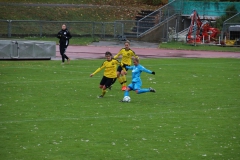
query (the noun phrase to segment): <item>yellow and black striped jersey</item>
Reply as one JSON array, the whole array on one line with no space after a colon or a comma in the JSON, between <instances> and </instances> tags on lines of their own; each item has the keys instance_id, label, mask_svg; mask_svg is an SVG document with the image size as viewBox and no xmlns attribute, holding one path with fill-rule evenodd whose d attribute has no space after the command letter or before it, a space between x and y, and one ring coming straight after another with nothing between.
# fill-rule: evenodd
<instances>
[{"instance_id":1,"label":"yellow and black striped jersey","mask_svg":"<svg viewBox=\"0 0 240 160\"><path fill-rule=\"evenodd\" d=\"M130 50L126 50L125 48L122 48L118 53L118 54L114 56L114 59L118 58L121 54L122 56L122 60L121 61L122 63L127 65L131 65L132 59L131 58L133 57L138 58L138 57L133 50L129 49Z\"/></svg>"},{"instance_id":2,"label":"yellow and black striped jersey","mask_svg":"<svg viewBox=\"0 0 240 160\"><path fill-rule=\"evenodd\" d=\"M105 68L104 72L104 76L108 78L117 78L117 74L116 72L118 65L123 66L123 64L117 60L115 59L110 59L112 60L108 61L107 60L103 62L102 66L97 69L93 74L94 75L100 71L104 68ZM126 71L124 67L123 70L125 70Z\"/></svg>"}]
</instances>

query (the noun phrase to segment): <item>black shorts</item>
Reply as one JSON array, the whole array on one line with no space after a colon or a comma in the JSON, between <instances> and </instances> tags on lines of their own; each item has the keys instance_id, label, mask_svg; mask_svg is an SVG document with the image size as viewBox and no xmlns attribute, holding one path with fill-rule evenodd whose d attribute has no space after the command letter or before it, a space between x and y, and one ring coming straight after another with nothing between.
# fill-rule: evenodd
<instances>
[{"instance_id":1,"label":"black shorts","mask_svg":"<svg viewBox=\"0 0 240 160\"><path fill-rule=\"evenodd\" d=\"M101 85L105 85L106 88L110 87L111 85L115 83L116 79L117 78L108 78L104 76L103 76L101 81L100 84Z\"/></svg>"},{"instance_id":2,"label":"black shorts","mask_svg":"<svg viewBox=\"0 0 240 160\"><path fill-rule=\"evenodd\" d=\"M120 72L123 70L121 66L118 66L117 71ZM125 71L129 70L125 67L130 65L124 64L123 64L123 67L127 70Z\"/></svg>"}]
</instances>

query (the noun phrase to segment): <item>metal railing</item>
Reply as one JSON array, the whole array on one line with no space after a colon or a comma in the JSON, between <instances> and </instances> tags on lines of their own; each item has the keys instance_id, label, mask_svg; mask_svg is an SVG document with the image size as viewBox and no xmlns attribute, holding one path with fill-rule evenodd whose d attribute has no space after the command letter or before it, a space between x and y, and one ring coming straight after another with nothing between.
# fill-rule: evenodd
<instances>
[{"instance_id":1,"label":"metal railing","mask_svg":"<svg viewBox=\"0 0 240 160\"><path fill-rule=\"evenodd\" d=\"M175 6L180 5L182 5L182 1L177 0L173 0L173 1L149 14L142 18L138 20L119 20L115 22L122 23L124 27L123 29L124 31L123 32L126 36L136 38L142 37L156 28L161 25L167 24L169 20L170 20L177 17L177 16L181 14L181 10L174 10Z\"/></svg>"},{"instance_id":2,"label":"metal railing","mask_svg":"<svg viewBox=\"0 0 240 160\"><path fill-rule=\"evenodd\" d=\"M116 38L123 35L123 25L122 23L114 22L100 22L78 21L49 21L27 20L0 20L0 28L1 26L0 35L1 37L32 36L56 36L57 32L61 29L61 24L66 24L72 35L77 36L98 36L102 38L110 37L111 38Z\"/></svg>"},{"instance_id":3,"label":"metal railing","mask_svg":"<svg viewBox=\"0 0 240 160\"><path fill-rule=\"evenodd\" d=\"M240 12L238 13L224 21L223 24L221 35L221 39L226 43L227 40L234 40L238 39L239 42L240 40L239 36L240 38L239 32L231 32L231 29L229 28L234 27L239 27L240 25Z\"/></svg>"},{"instance_id":4,"label":"metal railing","mask_svg":"<svg viewBox=\"0 0 240 160\"><path fill-rule=\"evenodd\" d=\"M137 38L142 37L158 27L162 25L163 35L159 35L163 38L168 38L169 29L174 27L176 32L178 32L179 24L179 15L188 16L191 14L193 9L195 9L198 11L200 18L207 19L214 19L216 15L222 15L224 12L220 9L216 11L213 9L202 9L202 6L207 4L201 2L197 7L195 2L179 0L171 0L169 3L156 10L142 18L138 20L118 20L114 22L101 22L79 21L52 21L20 20L0 20L0 37L25 36L56 36L56 33L60 30L63 23L67 24L68 28L73 36L97 36L103 38L116 38L125 36L129 38ZM230 22L231 19L224 21L223 29L225 30L232 24L240 24L237 22ZM174 19L176 17L176 24L170 24L169 21ZM215 7L212 2L208 4L213 8ZM218 3L226 7L227 3L222 3ZM239 12L236 17L240 16ZM233 3L237 5L239 3Z\"/></svg>"},{"instance_id":5,"label":"metal railing","mask_svg":"<svg viewBox=\"0 0 240 160\"><path fill-rule=\"evenodd\" d=\"M180 7L182 3L182 1L173 0L173 1L165 5L144 17L138 21L138 29L137 33L138 37L140 37L146 34L160 25L166 23L172 18L179 14L181 10L175 10L175 6L178 4ZM154 18L154 20L155 24L151 27L145 31L143 32L139 32L139 28L142 26L140 25L149 21L149 18Z\"/></svg>"},{"instance_id":6,"label":"metal railing","mask_svg":"<svg viewBox=\"0 0 240 160\"><path fill-rule=\"evenodd\" d=\"M183 2L180 0L173 0L173 1L144 17L139 20L132 20L109 22L99 22L77 21L49 21L27 20L0 20L0 28L1 26L0 34L2 37L31 36L55 36L58 31L63 23L65 23L73 36L97 36L103 38L116 38L125 36L137 38L142 36L146 34L160 25L169 22L167 21L181 12L173 8Z\"/></svg>"}]
</instances>

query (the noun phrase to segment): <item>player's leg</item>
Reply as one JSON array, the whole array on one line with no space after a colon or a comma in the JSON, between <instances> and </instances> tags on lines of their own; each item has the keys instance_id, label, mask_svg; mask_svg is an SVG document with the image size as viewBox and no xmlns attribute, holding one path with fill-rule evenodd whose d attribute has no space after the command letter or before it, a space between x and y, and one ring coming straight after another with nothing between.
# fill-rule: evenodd
<instances>
[{"instance_id":1,"label":"player's leg","mask_svg":"<svg viewBox=\"0 0 240 160\"><path fill-rule=\"evenodd\" d=\"M115 81L115 78L108 78L104 76L104 84L102 88L102 93L100 97L102 98L102 96L103 98L106 93L106 89L110 87Z\"/></svg>"},{"instance_id":2,"label":"player's leg","mask_svg":"<svg viewBox=\"0 0 240 160\"><path fill-rule=\"evenodd\" d=\"M126 76L123 70L122 70L121 74L122 80L122 89L123 91L126 90L127 87L126 84L127 81Z\"/></svg>"},{"instance_id":3,"label":"player's leg","mask_svg":"<svg viewBox=\"0 0 240 160\"><path fill-rule=\"evenodd\" d=\"M107 78L107 80L106 80L103 88L107 89L108 88L110 87L115 83L116 79L117 78Z\"/></svg>"},{"instance_id":4,"label":"player's leg","mask_svg":"<svg viewBox=\"0 0 240 160\"><path fill-rule=\"evenodd\" d=\"M129 84L124 93L124 97L127 96L129 96L129 91L133 90L134 86L134 84L132 83L130 84ZM120 100L120 102L125 102L122 100Z\"/></svg>"},{"instance_id":5,"label":"player's leg","mask_svg":"<svg viewBox=\"0 0 240 160\"><path fill-rule=\"evenodd\" d=\"M124 93L124 97L127 96L129 96L129 91L133 90L134 88L134 84L132 83L130 84L129 84Z\"/></svg>"},{"instance_id":6,"label":"player's leg","mask_svg":"<svg viewBox=\"0 0 240 160\"><path fill-rule=\"evenodd\" d=\"M126 82L127 82L126 76L124 71L122 70L121 70L122 84L122 89L123 91L126 90L127 86ZM125 67L129 65L124 64L124 66L123 67L127 70L125 71L129 70Z\"/></svg>"},{"instance_id":7,"label":"player's leg","mask_svg":"<svg viewBox=\"0 0 240 160\"><path fill-rule=\"evenodd\" d=\"M68 65L70 63L70 59L65 53L66 53L67 45L64 50L64 51L64 56L67 60Z\"/></svg>"},{"instance_id":8,"label":"player's leg","mask_svg":"<svg viewBox=\"0 0 240 160\"><path fill-rule=\"evenodd\" d=\"M136 93L139 94L145 93L148 92L156 92L155 89L151 88L152 87L148 88L142 88L144 89L141 88L142 84L141 82L137 83L136 82L135 89Z\"/></svg>"},{"instance_id":9,"label":"player's leg","mask_svg":"<svg viewBox=\"0 0 240 160\"><path fill-rule=\"evenodd\" d=\"M117 78L112 78L111 85L108 87L107 87L110 91L112 89L112 85L115 83Z\"/></svg>"},{"instance_id":10,"label":"player's leg","mask_svg":"<svg viewBox=\"0 0 240 160\"><path fill-rule=\"evenodd\" d=\"M63 46L60 44L59 47L60 54L62 58L62 64L64 64L65 59L64 54L65 50Z\"/></svg>"},{"instance_id":11,"label":"player's leg","mask_svg":"<svg viewBox=\"0 0 240 160\"><path fill-rule=\"evenodd\" d=\"M99 88L102 89L102 92L100 96L97 97L99 98L103 98L104 94L105 96L106 90L105 84L107 80L107 77L103 76L101 82L100 80L100 84Z\"/></svg>"},{"instance_id":12,"label":"player's leg","mask_svg":"<svg viewBox=\"0 0 240 160\"><path fill-rule=\"evenodd\" d=\"M123 82L121 75L122 67L120 66L118 66L117 71L117 78L120 84L121 84L122 86Z\"/></svg>"},{"instance_id":13,"label":"player's leg","mask_svg":"<svg viewBox=\"0 0 240 160\"><path fill-rule=\"evenodd\" d=\"M66 52L67 47L65 45L63 54L65 59L67 59L68 64L69 63L69 59L70 60L68 56L65 54Z\"/></svg>"}]
</instances>

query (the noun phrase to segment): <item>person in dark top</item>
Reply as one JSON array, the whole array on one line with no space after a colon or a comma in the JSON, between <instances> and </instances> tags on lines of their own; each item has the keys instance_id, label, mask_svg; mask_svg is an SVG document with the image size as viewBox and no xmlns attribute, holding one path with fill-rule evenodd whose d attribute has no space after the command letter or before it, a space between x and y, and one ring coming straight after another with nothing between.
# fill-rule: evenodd
<instances>
[{"instance_id":1,"label":"person in dark top","mask_svg":"<svg viewBox=\"0 0 240 160\"><path fill-rule=\"evenodd\" d=\"M62 57L62 64L64 64L65 60L66 58L67 60L68 64L70 61L69 57L65 54L67 48L69 44L69 39L73 38L72 37L65 24L64 25L63 23L62 28L59 32L58 31L57 38L59 38L59 45L60 53Z\"/></svg>"}]
</instances>

